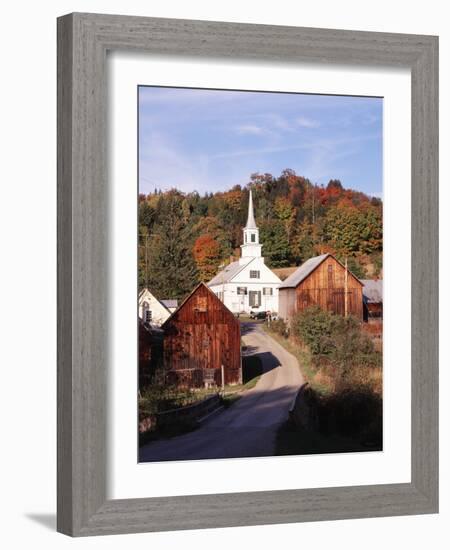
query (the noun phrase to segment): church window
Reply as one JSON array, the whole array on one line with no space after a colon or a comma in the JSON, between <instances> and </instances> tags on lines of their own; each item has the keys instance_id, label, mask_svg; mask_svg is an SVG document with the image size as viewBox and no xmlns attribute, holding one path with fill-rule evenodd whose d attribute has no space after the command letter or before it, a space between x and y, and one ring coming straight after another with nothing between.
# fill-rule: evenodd
<instances>
[{"instance_id":1,"label":"church window","mask_svg":"<svg viewBox=\"0 0 450 550\"><path fill-rule=\"evenodd\" d=\"M247 287L237 287L237 294L240 295L246 295L247 293Z\"/></svg>"},{"instance_id":2,"label":"church window","mask_svg":"<svg viewBox=\"0 0 450 550\"><path fill-rule=\"evenodd\" d=\"M258 270L250 270L250 278L260 279L260 271Z\"/></svg>"},{"instance_id":3,"label":"church window","mask_svg":"<svg viewBox=\"0 0 450 550\"><path fill-rule=\"evenodd\" d=\"M251 242L255 242L255 236L256 238L255 234L251 234Z\"/></svg>"},{"instance_id":4,"label":"church window","mask_svg":"<svg viewBox=\"0 0 450 550\"><path fill-rule=\"evenodd\" d=\"M144 322L150 324L152 321L152 311L148 309L145 312L145 317Z\"/></svg>"},{"instance_id":5,"label":"church window","mask_svg":"<svg viewBox=\"0 0 450 550\"><path fill-rule=\"evenodd\" d=\"M272 296L273 294L273 288L269 287L264 287L263 290L263 295L268 296Z\"/></svg>"}]
</instances>

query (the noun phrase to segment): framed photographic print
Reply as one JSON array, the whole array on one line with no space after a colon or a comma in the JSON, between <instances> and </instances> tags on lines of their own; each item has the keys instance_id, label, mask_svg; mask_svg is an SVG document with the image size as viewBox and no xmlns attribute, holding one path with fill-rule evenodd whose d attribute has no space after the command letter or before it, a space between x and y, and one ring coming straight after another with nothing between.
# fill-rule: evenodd
<instances>
[{"instance_id":1,"label":"framed photographic print","mask_svg":"<svg viewBox=\"0 0 450 550\"><path fill-rule=\"evenodd\" d=\"M438 42L437 37L71 13L58 20L58 530L73 536L261 524L438 512L437 306Z\"/></svg>"}]
</instances>

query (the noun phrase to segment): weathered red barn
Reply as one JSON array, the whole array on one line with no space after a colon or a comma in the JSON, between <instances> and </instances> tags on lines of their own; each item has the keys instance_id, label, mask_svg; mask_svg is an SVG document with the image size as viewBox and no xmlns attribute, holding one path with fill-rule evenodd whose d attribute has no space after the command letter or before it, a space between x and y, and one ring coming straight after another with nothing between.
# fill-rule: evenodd
<instances>
[{"instance_id":1,"label":"weathered red barn","mask_svg":"<svg viewBox=\"0 0 450 550\"><path fill-rule=\"evenodd\" d=\"M138 319L139 369L139 388L142 389L151 382L151 379L155 371L160 365L162 361L162 331L143 322L142 319Z\"/></svg>"},{"instance_id":2,"label":"weathered red barn","mask_svg":"<svg viewBox=\"0 0 450 550\"><path fill-rule=\"evenodd\" d=\"M212 291L201 282L162 326L164 333L164 362L167 378L167 383L188 387L202 387L206 385L222 386L222 371L225 384L233 384L242 382L241 357L240 322Z\"/></svg>"},{"instance_id":3,"label":"weathered red barn","mask_svg":"<svg viewBox=\"0 0 450 550\"><path fill-rule=\"evenodd\" d=\"M348 314L363 320L363 283L330 253L308 259L279 286L279 316L288 321L294 315L314 305L318 306L325 310L341 315Z\"/></svg>"}]
</instances>

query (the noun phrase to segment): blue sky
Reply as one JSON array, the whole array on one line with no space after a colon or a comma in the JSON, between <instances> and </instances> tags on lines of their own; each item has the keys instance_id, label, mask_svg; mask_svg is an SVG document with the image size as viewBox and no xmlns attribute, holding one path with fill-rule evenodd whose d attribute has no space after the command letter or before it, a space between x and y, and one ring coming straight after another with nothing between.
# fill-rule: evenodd
<instances>
[{"instance_id":1,"label":"blue sky","mask_svg":"<svg viewBox=\"0 0 450 550\"><path fill-rule=\"evenodd\" d=\"M213 191L226 190L237 184L246 185L253 172L270 173L277 177L283 169L288 168L318 184L326 184L331 179L340 179L344 187L358 190L381 198L382 186L382 98L250 92L152 87L139 87L139 190L144 194L157 188L165 190L175 187L184 192L197 191L201 194Z\"/></svg>"}]
</instances>

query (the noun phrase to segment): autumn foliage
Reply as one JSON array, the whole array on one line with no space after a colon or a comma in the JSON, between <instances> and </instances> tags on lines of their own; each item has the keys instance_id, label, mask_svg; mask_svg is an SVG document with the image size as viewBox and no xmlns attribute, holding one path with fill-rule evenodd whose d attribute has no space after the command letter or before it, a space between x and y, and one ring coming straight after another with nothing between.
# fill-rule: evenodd
<instances>
[{"instance_id":1,"label":"autumn foliage","mask_svg":"<svg viewBox=\"0 0 450 550\"><path fill-rule=\"evenodd\" d=\"M197 267L200 280L205 282L213 278L217 272L221 259L220 245L209 233L198 237L194 243L193 252L194 257Z\"/></svg>"},{"instance_id":2,"label":"autumn foliage","mask_svg":"<svg viewBox=\"0 0 450 550\"><path fill-rule=\"evenodd\" d=\"M197 282L210 280L217 272L219 266L228 263L232 257L238 258L242 241L242 229L246 223L249 188L253 191L256 221L260 229L260 237L266 262L270 268L296 266L313 256L330 251L340 259L347 257L353 271L360 277L380 276L382 252L382 201L361 192L345 188L338 179L330 180L326 186L314 184L306 178L286 168L277 178L270 174L253 173L245 186L235 185L228 190L200 195L195 192L183 193L175 189L164 192L157 190L146 195L139 194L139 285L156 287L165 295L160 298L182 295Z\"/></svg>"}]
</instances>

